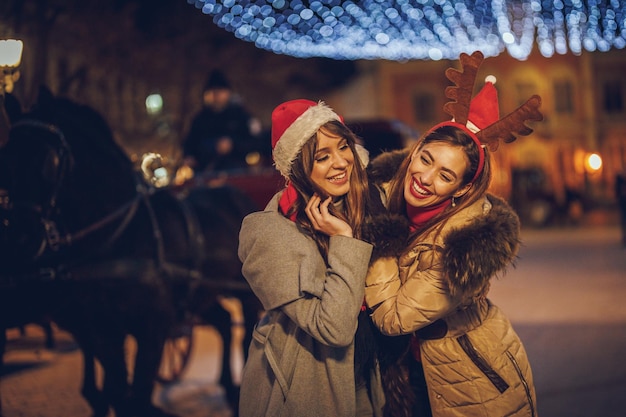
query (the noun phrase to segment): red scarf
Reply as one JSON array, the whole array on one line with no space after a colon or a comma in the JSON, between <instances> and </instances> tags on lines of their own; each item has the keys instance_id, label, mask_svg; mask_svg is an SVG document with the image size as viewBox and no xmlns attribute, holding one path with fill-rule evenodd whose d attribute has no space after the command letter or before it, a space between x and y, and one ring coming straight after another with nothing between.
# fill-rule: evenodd
<instances>
[{"instance_id":1,"label":"red scarf","mask_svg":"<svg viewBox=\"0 0 626 417\"><path fill-rule=\"evenodd\" d=\"M414 232L422 227L431 219L435 216L443 211L447 207L451 204L451 199L447 199L435 205L427 207L414 207L406 203L407 215L410 222L410 231Z\"/></svg>"},{"instance_id":2,"label":"red scarf","mask_svg":"<svg viewBox=\"0 0 626 417\"><path fill-rule=\"evenodd\" d=\"M406 205L407 213L410 223L410 231L414 232L422 227L431 219L442 211L451 204L451 199L446 199L440 203L429 207L414 207L408 204ZM419 362L421 362L420 342L414 333L410 340L410 350L414 359Z\"/></svg>"},{"instance_id":3,"label":"red scarf","mask_svg":"<svg viewBox=\"0 0 626 417\"><path fill-rule=\"evenodd\" d=\"M279 208L283 215L287 216L289 210L297 200L298 193L290 181L287 187L286 187L281 196L279 202ZM288 217L291 221L296 222L297 213L295 212Z\"/></svg>"}]
</instances>

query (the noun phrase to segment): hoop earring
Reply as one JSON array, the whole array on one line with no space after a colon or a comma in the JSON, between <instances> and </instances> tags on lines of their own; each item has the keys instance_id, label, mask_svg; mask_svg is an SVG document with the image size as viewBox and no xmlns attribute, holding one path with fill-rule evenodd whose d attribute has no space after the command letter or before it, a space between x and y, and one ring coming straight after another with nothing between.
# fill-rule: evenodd
<instances>
[{"instance_id":1,"label":"hoop earring","mask_svg":"<svg viewBox=\"0 0 626 417\"><path fill-rule=\"evenodd\" d=\"M456 203L455 198L456 197L452 196L451 201L451 205L453 208L456 207Z\"/></svg>"}]
</instances>

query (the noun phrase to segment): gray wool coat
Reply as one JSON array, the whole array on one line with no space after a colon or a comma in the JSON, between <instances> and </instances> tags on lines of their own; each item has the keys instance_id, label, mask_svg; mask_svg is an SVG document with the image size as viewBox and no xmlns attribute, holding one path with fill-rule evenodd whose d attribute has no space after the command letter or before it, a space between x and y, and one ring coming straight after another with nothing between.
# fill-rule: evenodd
<instances>
[{"instance_id":1,"label":"gray wool coat","mask_svg":"<svg viewBox=\"0 0 626 417\"><path fill-rule=\"evenodd\" d=\"M354 417L356 410L354 369L354 339L358 316L364 297L364 282L372 249L371 245L363 241L342 236L331 237L330 241L327 267L314 241L298 230L296 224L278 213L278 193L264 211L251 214L244 219L240 233L239 256L243 264L243 274L267 312L255 329L244 368L241 387L239 412L241 417L269 416L274 417L317 417L321 416Z\"/></svg>"}]
</instances>

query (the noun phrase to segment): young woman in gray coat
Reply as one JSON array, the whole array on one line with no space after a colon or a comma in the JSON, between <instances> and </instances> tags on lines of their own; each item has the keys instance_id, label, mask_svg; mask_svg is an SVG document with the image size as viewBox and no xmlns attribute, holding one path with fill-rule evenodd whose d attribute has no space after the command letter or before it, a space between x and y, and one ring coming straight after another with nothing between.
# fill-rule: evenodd
<instances>
[{"instance_id":1,"label":"young woman in gray coat","mask_svg":"<svg viewBox=\"0 0 626 417\"><path fill-rule=\"evenodd\" d=\"M241 417L265 416L278 417L317 417L322 416L345 417L380 415L382 399L364 388L372 385L355 383L354 366L354 341L358 318L364 299L364 281L372 249L370 244L360 240L368 197L368 188L364 168L367 163L367 153L357 145L355 136L342 122L339 116L324 104L305 100L293 100L280 105L272 112L272 138L273 156L276 167L287 180L287 187L275 195L264 211L251 214L244 219L240 234L239 256L243 264L243 274L262 303L266 313L256 327L242 377L239 412Z\"/></svg>"}]
</instances>

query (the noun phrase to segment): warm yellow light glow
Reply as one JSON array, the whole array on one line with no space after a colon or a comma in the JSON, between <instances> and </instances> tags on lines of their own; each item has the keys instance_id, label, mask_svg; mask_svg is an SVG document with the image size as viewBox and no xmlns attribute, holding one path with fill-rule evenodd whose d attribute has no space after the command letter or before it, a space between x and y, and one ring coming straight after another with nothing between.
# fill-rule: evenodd
<instances>
[{"instance_id":1,"label":"warm yellow light glow","mask_svg":"<svg viewBox=\"0 0 626 417\"><path fill-rule=\"evenodd\" d=\"M251 152L247 154L245 158L247 165L252 166L259 164L260 160L261 160L261 156L259 152Z\"/></svg>"},{"instance_id":2,"label":"warm yellow light glow","mask_svg":"<svg viewBox=\"0 0 626 417\"><path fill-rule=\"evenodd\" d=\"M173 180L174 185L182 185L187 181L192 179L194 175L194 172L192 168L187 165L182 165L177 171L175 175L174 182Z\"/></svg>"},{"instance_id":3,"label":"warm yellow light glow","mask_svg":"<svg viewBox=\"0 0 626 417\"><path fill-rule=\"evenodd\" d=\"M0 67L9 67L14 68L18 67L21 61L22 52L23 48L23 42L20 40L10 39L8 40L0 40Z\"/></svg>"},{"instance_id":4,"label":"warm yellow light glow","mask_svg":"<svg viewBox=\"0 0 626 417\"><path fill-rule=\"evenodd\" d=\"M595 172L599 170L602 166L602 159L599 154L594 153L590 153L592 154L588 154L585 163L586 169L587 167L588 172Z\"/></svg>"}]
</instances>

